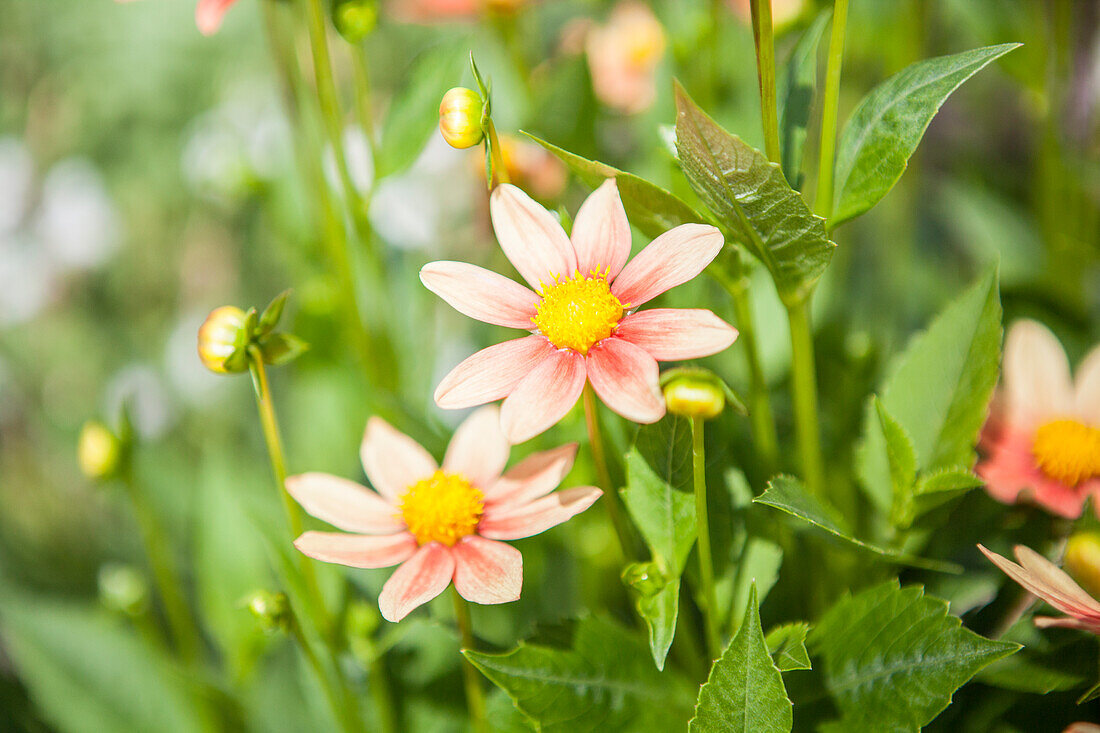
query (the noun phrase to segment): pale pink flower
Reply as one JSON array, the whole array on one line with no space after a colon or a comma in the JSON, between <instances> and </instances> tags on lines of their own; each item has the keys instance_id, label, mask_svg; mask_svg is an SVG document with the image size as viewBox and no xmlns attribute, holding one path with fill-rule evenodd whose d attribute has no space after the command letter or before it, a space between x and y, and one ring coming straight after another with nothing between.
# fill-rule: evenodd
<instances>
[{"instance_id":1,"label":"pale pink flower","mask_svg":"<svg viewBox=\"0 0 1100 733\"><path fill-rule=\"evenodd\" d=\"M1058 627L1078 629L1100 635L1100 603L1080 587L1071 577L1040 554L1023 545L1015 546L1014 551L1019 565L979 544L981 552L999 568L1028 591L1063 613L1067 617L1034 617L1034 623L1039 628Z\"/></svg>"},{"instance_id":2,"label":"pale pink flower","mask_svg":"<svg viewBox=\"0 0 1100 733\"><path fill-rule=\"evenodd\" d=\"M587 380L606 405L623 417L641 423L654 423L665 414L665 404L658 387L658 361L692 359L717 353L731 346L738 331L706 309L652 309L636 313L637 307L699 274L720 252L724 238L714 226L687 223L662 234L629 262L632 233L614 179L608 179L580 206L569 238L556 217L515 186L501 184L490 196L490 214L502 250L533 290L494 272L466 263L447 261L428 263L419 273L423 284L460 312L487 323L531 331L531 335L497 344L472 355L452 370L437 387L434 400L441 407L455 410L504 398L500 414L504 433L511 442L522 442L548 429L574 406Z\"/></svg>"},{"instance_id":3,"label":"pale pink flower","mask_svg":"<svg viewBox=\"0 0 1100 733\"><path fill-rule=\"evenodd\" d=\"M664 53L666 42L664 29L646 4L631 0L618 4L612 12L607 25L593 27L588 31L585 46L595 95L604 105L628 114L640 112L651 106L656 98L656 69Z\"/></svg>"},{"instance_id":4,"label":"pale pink flower","mask_svg":"<svg viewBox=\"0 0 1100 733\"><path fill-rule=\"evenodd\" d=\"M1003 384L993 413L983 429L982 445L985 456L975 469L987 484L987 490L992 497L1007 504L1026 499L1057 515L1072 518L1079 517L1088 496L1100 496L1100 348L1094 348L1078 368L1076 382L1071 378L1068 360L1057 338L1044 326L1034 321L1024 320L1013 324L1006 339L1003 364Z\"/></svg>"},{"instance_id":5,"label":"pale pink flower","mask_svg":"<svg viewBox=\"0 0 1100 733\"><path fill-rule=\"evenodd\" d=\"M384 585L378 600L381 614L394 623L444 591L452 581L461 597L478 604L498 604L518 600L522 585L522 557L518 550L498 540L513 540L536 535L589 508L603 492L587 485L554 492L574 463L576 443L528 456L505 473L510 447L501 432L498 407L489 406L473 412L457 429L444 457L442 469L424 448L377 416L369 420L360 451L363 468L375 491L349 480L320 472L288 477L285 489L312 515L350 533L307 531L294 542L299 551L318 560L360 568L380 568L401 564Z\"/></svg>"},{"instance_id":6,"label":"pale pink flower","mask_svg":"<svg viewBox=\"0 0 1100 733\"><path fill-rule=\"evenodd\" d=\"M531 0L391 0L387 4L388 14L401 20L415 22L425 22L455 20L474 17L485 12L507 14L517 11Z\"/></svg>"},{"instance_id":7,"label":"pale pink flower","mask_svg":"<svg viewBox=\"0 0 1100 733\"><path fill-rule=\"evenodd\" d=\"M237 0L198 0L195 13L196 23L200 32L204 35L211 35L217 32L228 9ZM115 0L120 3L130 2L134 0Z\"/></svg>"}]
</instances>

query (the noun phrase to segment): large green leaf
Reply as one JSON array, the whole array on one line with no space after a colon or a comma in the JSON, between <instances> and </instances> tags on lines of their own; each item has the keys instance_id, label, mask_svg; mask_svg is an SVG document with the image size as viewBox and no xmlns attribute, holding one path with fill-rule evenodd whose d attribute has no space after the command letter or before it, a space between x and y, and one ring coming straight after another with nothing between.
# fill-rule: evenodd
<instances>
[{"instance_id":1,"label":"large green leaf","mask_svg":"<svg viewBox=\"0 0 1100 733\"><path fill-rule=\"evenodd\" d=\"M591 188L596 188L608 178L615 178L629 220L640 231L648 237L653 238L683 223L708 223L706 219L679 198L647 180L604 163L587 159L563 149L528 133L523 133L562 160L581 181Z\"/></svg>"},{"instance_id":2,"label":"large green leaf","mask_svg":"<svg viewBox=\"0 0 1100 733\"><path fill-rule=\"evenodd\" d=\"M805 640L810 628L809 624L802 622L793 622L773 628L764 639L777 668L781 671L798 671L811 669L811 663L805 645Z\"/></svg>"},{"instance_id":3,"label":"large green leaf","mask_svg":"<svg viewBox=\"0 0 1100 733\"><path fill-rule=\"evenodd\" d=\"M764 493L754 499L755 503L763 504L785 512L861 549L883 557L894 563L944 572L959 572L961 568L951 563L917 557L903 551L877 545L855 538L838 510L808 492L798 479L781 474L770 481Z\"/></svg>"},{"instance_id":4,"label":"large green leaf","mask_svg":"<svg viewBox=\"0 0 1100 733\"><path fill-rule=\"evenodd\" d=\"M835 197L830 226L834 227L867 211L886 195L900 178L931 120L949 96L964 82L991 62L1021 44L1008 43L917 62L880 84L864 98L847 123L840 139L836 162Z\"/></svg>"},{"instance_id":5,"label":"large green leaf","mask_svg":"<svg viewBox=\"0 0 1100 733\"><path fill-rule=\"evenodd\" d=\"M1017 643L988 640L962 627L959 618L948 615L948 602L924 595L922 587L899 588L897 581L891 581L838 601L819 621L808 637L810 652L822 661L824 683L842 716L838 730L919 731L948 706L954 692L985 666L1020 649Z\"/></svg>"},{"instance_id":6,"label":"large green leaf","mask_svg":"<svg viewBox=\"0 0 1100 733\"><path fill-rule=\"evenodd\" d=\"M915 337L893 364L879 397L883 407L911 439L918 470L930 472L949 467L971 468L976 458L974 450L980 429L986 418L999 367L1001 336L1001 309L996 271L990 271L943 311L925 332ZM874 404L869 404L865 415L862 439L857 452L857 470L863 486L874 503L884 512L889 512L894 502L887 444Z\"/></svg>"},{"instance_id":7,"label":"large green leaf","mask_svg":"<svg viewBox=\"0 0 1100 733\"><path fill-rule=\"evenodd\" d=\"M818 47L831 17L831 9L827 8L819 13L811 25L804 32L792 50L784 72L780 78L781 87L777 99L782 161L782 166L786 179L793 188L801 189L803 151L817 77L818 63Z\"/></svg>"},{"instance_id":8,"label":"large green leaf","mask_svg":"<svg viewBox=\"0 0 1100 733\"><path fill-rule=\"evenodd\" d=\"M786 304L798 303L807 297L831 260L835 245L827 236L824 220L812 213L799 193L790 187L778 165L767 160L764 155L721 127L698 107L678 84L676 90L677 120L677 148L682 169L695 191L724 226L766 266L775 281L780 296Z\"/></svg>"},{"instance_id":9,"label":"large green leaf","mask_svg":"<svg viewBox=\"0 0 1100 733\"><path fill-rule=\"evenodd\" d=\"M693 494L673 487L666 478L657 475L635 447L626 455L627 486L621 493L627 509L657 561L672 575L679 576L695 541L697 530Z\"/></svg>"},{"instance_id":10,"label":"large green leaf","mask_svg":"<svg viewBox=\"0 0 1100 733\"><path fill-rule=\"evenodd\" d=\"M792 706L787 696L780 671L774 664L762 631L755 589L750 591L746 612L740 629L721 656L712 667L707 681L700 689L694 716L689 725L690 733L789 733L793 724Z\"/></svg>"},{"instance_id":11,"label":"large green leaf","mask_svg":"<svg viewBox=\"0 0 1100 733\"><path fill-rule=\"evenodd\" d=\"M648 649L635 635L610 622L594 618L578 621L570 649L522 643L514 650L500 655L466 651L465 655L484 675L508 694L518 708L546 733L564 732L579 733L589 732L681 730L690 716L693 693L691 684L672 672L659 673L653 666Z\"/></svg>"}]
</instances>

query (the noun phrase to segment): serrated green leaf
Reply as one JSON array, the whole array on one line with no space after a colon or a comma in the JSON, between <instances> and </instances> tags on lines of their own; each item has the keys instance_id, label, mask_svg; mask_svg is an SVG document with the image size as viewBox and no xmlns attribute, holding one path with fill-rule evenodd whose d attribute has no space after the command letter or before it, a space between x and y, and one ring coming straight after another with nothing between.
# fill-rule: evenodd
<instances>
[{"instance_id":1,"label":"serrated green leaf","mask_svg":"<svg viewBox=\"0 0 1100 733\"><path fill-rule=\"evenodd\" d=\"M776 666L781 672L807 670L812 668L805 641L810 628L810 624L803 622L794 622L772 628L765 638L766 644Z\"/></svg>"},{"instance_id":2,"label":"serrated green leaf","mask_svg":"<svg viewBox=\"0 0 1100 733\"><path fill-rule=\"evenodd\" d=\"M954 692L983 667L1021 648L1016 643L988 640L962 627L959 618L949 615L946 601L925 595L919 586L900 588L897 581L891 581L838 601L815 626L808 637L810 652L820 659L825 684L843 718L839 730L918 731L948 706Z\"/></svg>"},{"instance_id":3,"label":"serrated green leaf","mask_svg":"<svg viewBox=\"0 0 1100 733\"><path fill-rule=\"evenodd\" d=\"M900 178L930 122L948 97L964 82L994 60L1021 45L1008 43L917 62L880 84L863 99L844 128L839 144L836 163L835 198L830 224L832 228L865 212L885 196Z\"/></svg>"},{"instance_id":4,"label":"serrated green leaf","mask_svg":"<svg viewBox=\"0 0 1100 733\"><path fill-rule=\"evenodd\" d=\"M707 681L700 689L694 715L689 725L690 733L767 733L772 732L789 733L793 724L792 704L787 696L780 671L774 665L762 631L755 591L754 587L750 593L741 628L721 656L712 667Z\"/></svg>"},{"instance_id":5,"label":"serrated green leaf","mask_svg":"<svg viewBox=\"0 0 1100 733\"><path fill-rule=\"evenodd\" d=\"M696 538L697 529L693 494L675 488L664 478L656 474L635 447L626 455L627 486L621 493L624 503L655 559L664 565L666 574L679 577Z\"/></svg>"},{"instance_id":6,"label":"serrated green leaf","mask_svg":"<svg viewBox=\"0 0 1100 733\"><path fill-rule=\"evenodd\" d=\"M784 72L780 79L782 86L777 97L782 165L786 179L794 189L801 189L803 151L817 76L818 62L818 48L832 14L831 9L827 8L821 12L804 32L792 50Z\"/></svg>"},{"instance_id":7,"label":"serrated green leaf","mask_svg":"<svg viewBox=\"0 0 1100 733\"><path fill-rule=\"evenodd\" d=\"M885 440L887 456L895 497L907 497L911 495L916 478L916 457L912 442L905 430L891 415L879 399L875 397L873 401Z\"/></svg>"},{"instance_id":8,"label":"serrated green leaf","mask_svg":"<svg viewBox=\"0 0 1100 733\"><path fill-rule=\"evenodd\" d=\"M635 563L628 566L623 573L623 579L634 592L636 609L647 625L651 652L657 669L663 670L668 652L674 639L679 606L680 577L670 578L663 575L657 563Z\"/></svg>"},{"instance_id":9,"label":"serrated green leaf","mask_svg":"<svg viewBox=\"0 0 1100 733\"><path fill-rule=\"evenodd\" d=\"M915 496L926 496L939 493L960 491L978 487L983 484L983 479L964 466L956 466L942 469L921 476L916 485L914 491Z\"/></svg>"},{"instance_id":10,"label":"serrated green leaf","mask_svg":"<svg viewBox=\"0 0 1100 733\"><path fill-rule=\"evenodd\" d=\"M464 654L486 677L509 695L517 707L546 733L573 733L658 730L682 730L690 715L693 690L692 684L673 672L660 673L654 667L645 644L633 634L608 621L587 617L578 622L569 650L522 642L515 650L502 654L489 654L466 650Z\"/></svg>"},{"instance_id":11,"label":"serrated green leaf","mask_svg":"<svg viewBox=\"0 0 1100 733\"><path fill-rule=\"evenodd\" d=\"M997 273L991 270L938 315L926 331L913 338L903 353L895 359L879 395L882 404L911 438L919 470L923 473L951 466L972 467L976 458L974 450L980 429L985 421L999 369L1001 337L1001 313ZM864 419L863 435L857 450L857 473L869 497L884 512L889 512L892 504L890 471L884 437L874 407L869 404Z\"/></svg>"},{"instance_id":12,"label":"serrated green leaf","mask_svg":"<svg viewBox=\"0 0 1100 733\"><path fill-rule=\"evenodd\" d=\"M615 178L629 221L647 237L654 238L675 227L685 223L708 223L705 218L676 196L643 178L600 162L587 159L570 152L528 133L522 132L528 137L562 160L583 183L591 188L596 188L609 178Z\"/></svg>"},{"instance_id":13,"label":"serrated green leaf","mask_svg":"<svg viewBox=\"0 0 1100 733\"><path fill-rule=\"evenodd\" d=\"M835 508L810 494L795 477L781 475L771 480L763 494L755 498L754 502L783 511L861 549L883 557L894 563L943 572L961 572L961 568L952 563L917 557L902 551L865 542L852 536L843 518Z\"/></svg>"},{"instance_id":14,"label":"serrated green leaf","mask_svg":"<svg viewBox=\"0 0 1100 733\"><path fill-rule=\"evenodd\" d=\"M693 188L710 210L771 273L781 298L788 305L804 301L831 260L835 245L827 236L824 220L812 213L799 193L789 186L780 168L761 153L718 125L695 104L678 84L676 90L677 120L677 145L681 166Z\"/></svg>"}]
</instances>

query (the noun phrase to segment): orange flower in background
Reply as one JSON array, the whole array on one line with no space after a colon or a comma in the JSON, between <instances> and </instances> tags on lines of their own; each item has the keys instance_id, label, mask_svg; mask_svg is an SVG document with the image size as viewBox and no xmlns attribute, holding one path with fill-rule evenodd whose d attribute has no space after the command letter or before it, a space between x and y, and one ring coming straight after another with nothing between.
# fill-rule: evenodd
<instances>
[{"instance_id":1,"label":"orange flower in background","mask_svg":"<svg viewBox=\"0 0 1100 733\"><path fill-rule=\"evenodd\" d=\"M565 189L568 178L567 170L563 162L539 144L502 133L499 137L502 159L510 181L519 187L531 193L533 197L545 201L556 200ZM475 178L484 179L485 173L484 154L480 149L471 154L470 165Z\"/></svg>"},{"instance_id":2,"label":"orange flower in background","mask_svg":"<svg viewBox=\"0 0 1100 733\"><path fill-rule=\"evenodd\" d=\"M444 591L453 582L461 597L478 604L498 604L518 600L522 586L522 558L520 552L502 541L531 537L561 523L590 507L603 492L587 485L554 492L574 463L576 443L531 455L505 473L510 447L500 430L499 409L493 405L473 412L457 429L440 466L425 449L378 417L370 418L360 450L364 471L376 491L331 474L309 473L287 478L286 489L308 513L349 533L307 531L294 542L299 551L318 560L360 568L381 568L401 564L380 591L379 606L383 617L394 623Z\"/></svg>"},{"instance_id":3,"label":"orange flower in background","mask_svg":"<svg viewBox=\"0 0 1100 733\"><path fill-rule=\"evenodd\" d=\"M593 27L588 30L585 45L594 91L598 99L607 106L628 114L640 112L651 106L656 98L656 69L664 53L666 42L664 29L645 3L630 1L618 4L612 12L607 25Z\"/></svg>"},{"instance_id":4,"label":"orange flower in background","mask_svg":"<svg viewBox=\"0 0 1100 733\"><path fill-rule=\"evenodd\" d=\"M1045 617L1035 617L1034 622L1038 628L1058 627L1084 630L1094 634L1100 634L1100 603L1086 592L1063 571L1037 552L1025 546L1017 545L1014 549L1019 565L979 544L980 551L1001 570L1031 593L1068 616L1059 618Z\"/></svg>"},{"instance_id":5,"label":"orange flower in background","mask_svg":"<svg viewBox=\"0 0 1100 733\"><path fill-rule=\"evenodd\" d=\"M658 421L665 413L665 403L658 386L658 361L694 359L723 351L735 341L738 331L706 309L653 309L635 313L637 307L698 275L717 255L725 242L715 226L687 223L662 234L630 261L631 231L614 179L607 179L579 208L570 239L556 217L514 185L500 185L491 194L489 211L502 250L533 290L494 272L466 263L447 261L428 263L419 273L423 284L460 312L487 323L531 331L531 335L492 346L472 355L452 370L435 389L436 404L452 410L504 399L500 413L505 436L515 444L547 430L574 406L587 381L608 407L627 419L644 424Z\"/></svg>"},{"instance_id":6,"label":"orange flower in background","mask_svg":"<svg viewBox=\"0 0 1100 733\"><path fill-rule=\"evenodd\" d=\"M1003 503L1014 503L1024 498L1057 515L1072 518L1079 517L1088 496L1100 496L1100 348L1093 349L1078 368L1076 382L1071 377L1068 359L1057 338L1043 324L1025 319L1014 324L1006 337L1000 404L983 429L982 442L986 454L975 470L986 481L989 494Z\"/></svg>"}]
</instances>

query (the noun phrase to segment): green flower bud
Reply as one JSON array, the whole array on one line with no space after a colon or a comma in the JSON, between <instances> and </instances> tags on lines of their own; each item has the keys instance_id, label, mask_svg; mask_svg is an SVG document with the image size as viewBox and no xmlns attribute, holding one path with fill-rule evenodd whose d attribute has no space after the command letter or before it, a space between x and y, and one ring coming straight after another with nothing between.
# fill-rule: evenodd
<instances>
[{"instance_id":1,"label":"green flower bud","mask_svg":"<svg viewBox=\"0 0 1100 733\"><path fill-rule=\"evenodd\" d=\"M1072 535L1067 542L1063 564L1068 573L1076 580L1094 597L1100 598L1100 533L1094 532L1079 532Z\"/></svg>"},{"instance_id":2,"label":"green flower bud","mask_svg":"<svg viewBox=\"0 0 1100 733\"><path fill-rule=\"evenodd\" d=\"M198 336L198 351L200 359L207 368L216 373L224 374L244 372L247 368L247 359L242 356L249 340L246 312L234 306L222 306L212 311L199 329Z\"/></svg>"},{"instance_id":3,"label":"green flower bud","mask_svg":"<svg viewBox=\"0 0 1100 733\"><path fill-rule=\"evenodd\" d=\"M272 633L289 630L292 621L292 615L287 596L283 593L275 593L268 591L257 591L250 596L247 601L247 607L259 622L262 630L266 633Z\"/></svg>"},{"instance_id":4,"label":"green flower bud","mask_svg":"<svg viewBox=\"0 0 1100 733\"><path fill-rule=\"evenodd\" d=\"M149 588L146 578L131 565L109 563L100 567L98 574L98 589L101 602L109 610L133 617L142 615L148 608Z\"/></svg>"},{"instance_id":5,"label":"green flower bud","mask_svg":"<svg viewBox=\"0 0 1100 733\"><path fill-rule=\"evenodd\" d=\"M77 450L78 463L81 471L88 479L103 480L116 476L123 465L124 451L122 440L103 423L95 420L89 420L84 425L79 436Z\"/></svg>"},{"instance_id":6,"label":"green flower bud","mask_svg":"<svg viewBox=\"0 0 1100 733\"><path fill-rule=\"evenodd\" d=\"M725 407L725 396L722 388L711 380L690 376L681 376L672 380L665 386L663 391L668 411L673 414L689 418L711 419L719 415Z\"/></svg>"},{"instance_id":7,"label":"green flower bud","mask_svg":"<svg viewBox=\"0 0 1100 733\"><path fill-rule=\"evenodd\" d=\"M376 0L335 0L332 15L334 25L339 33L350 43L358 43L373 31L377 24L378 16L378 9Z\"/></svg>"},{"instance_id":8,"label":"green flower bud","mask_svg":"<svg viewBox=\"0 0 1100 733\"><path fill-rule=\"evenodd\" d=\"M482 125L483 100L477 93L470 89L462 87L455 87L446 92L442 99L439 110L440 117L439 128L445 140L453 147L460 149L470 148L480 143L484 136Z\"/></svg>"}]
</instances>

